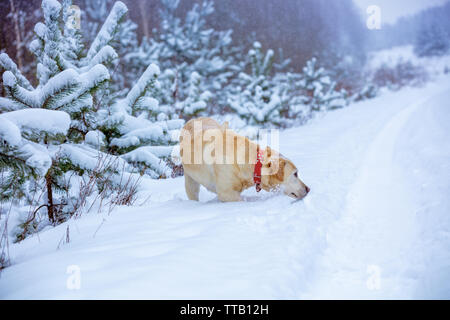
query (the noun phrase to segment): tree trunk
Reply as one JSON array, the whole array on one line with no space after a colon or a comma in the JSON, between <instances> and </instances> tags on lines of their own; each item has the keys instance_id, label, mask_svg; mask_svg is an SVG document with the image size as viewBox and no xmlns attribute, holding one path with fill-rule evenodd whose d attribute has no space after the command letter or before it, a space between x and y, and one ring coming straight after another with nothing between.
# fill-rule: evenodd
<instances>
[{"instance_id":1,"label":"tree trunk","mask_svg":"<svg viewBox=\"0 0 450 320\"><path fill-rule=\"evenodd\" d=\"M19 70L23 70L22 51L22 42L20 28L19 19L19 15L15 8L14 1L10 0L11 12L14 23L15 32L16 40L16 56L18 64Z\"/></svg>"},{"instance_id":2,"label":"tree trunk","mask_svg":"<svg viewBox=\"0 0 450 320\"><path fill-rule=\"evenodd\" d=\"M54 223L55 222L54 205L53 201L52 182L52 178L49 170L46 175L45 177L46 181L47 193L47 205L48 217L50 221L50 222Z\"/></svg>"},{"instance_id":3,"label":"tree trunk","mask_svg":"<svg viewBox=\"0 0 450 320\"><path fill-rule=\"evenodd\" d=\"M150 37L150 33L149 26L148 22L149 16L146 10L146 2L145 0L141 0L137 3L139 4L139 8L142 24L143 31L144 37L146 37L148 40Z\"/></svg>"}]
</instances>

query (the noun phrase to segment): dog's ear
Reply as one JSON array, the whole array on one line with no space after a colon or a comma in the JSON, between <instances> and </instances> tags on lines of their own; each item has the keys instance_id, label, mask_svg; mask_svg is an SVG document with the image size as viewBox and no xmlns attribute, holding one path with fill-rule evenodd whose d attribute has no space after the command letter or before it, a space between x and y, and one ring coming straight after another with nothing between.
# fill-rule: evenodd
<instances>
[{"instance_id":1,"label":"dog's ear","mask_svg":"<svg viewBox=\"0 0 450 320\"><path fill-rule=\"evenodd\" d=\"M276 173L276 179L280 181L283 181L284 178L284 174L286 163L285 159L281 158L279 158L278 161L278 169Z\"/></svg>"},{"instance_id":2,"label":"dog's ear","mask_svg":"<svg viewBox=\"0 0 450 320\"><path fill-rule=\"evenodd\" d=\"M271 157L272 153L271 149L268 145L265 150L265 156L267 159Z\"/></svg>"}]
</instances>

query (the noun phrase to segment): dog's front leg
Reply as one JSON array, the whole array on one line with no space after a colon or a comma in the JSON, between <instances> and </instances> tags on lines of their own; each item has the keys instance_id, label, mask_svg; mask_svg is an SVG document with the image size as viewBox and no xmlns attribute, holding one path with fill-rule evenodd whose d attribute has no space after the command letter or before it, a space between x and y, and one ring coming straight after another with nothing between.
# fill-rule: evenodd
<instances>
[{"instance_id":1,"label":"dog's front leg","mask_svg":"<svg viewBox=\"0 0 450 320\"><path fill-rule=\"evenodd\" d=\"M199 194L200 184L198 183L188 175L185 172L185 187L186 193L189 199L190 200L199 201Z\"/></svg>"},{"instance_id":2,"label":"dog's front leg","mask_svg":"<svg viewBox=\"0 0 450 320\"><path fill-rule=\"evenodd\" d=\"M217 188L217 192L219 200L223 202L236 202L241 201L241 199L240 192L231 189L219 188L221 187Z\"/></svg>"},{"instance_id":3,"label":"dog's front leg","mask_svg":"<svg viewBox=\"0 0 450 320\"><path fill-rule=\"evenodd\" d=\"M214 168L215 178L215 182L216 192L220 201L225 202L234 202L241 201L240 191L236 191L234 186L236 182L235 179L236 174L233 171L234 167L230 165L216 165Z\"/></svg>"}]
</instances>

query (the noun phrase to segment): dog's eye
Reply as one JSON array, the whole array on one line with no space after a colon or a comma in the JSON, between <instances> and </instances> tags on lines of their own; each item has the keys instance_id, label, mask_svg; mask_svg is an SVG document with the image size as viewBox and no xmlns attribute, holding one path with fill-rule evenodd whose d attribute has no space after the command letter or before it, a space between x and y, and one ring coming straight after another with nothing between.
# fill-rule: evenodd
<instances>
[{"instance_id":1,"label":"dog's eye","mask_svg":"<svg viewBox=\"0 0 450 320\"><path fill-rule=\"evenodd\" d=\"M298 175L297 170L294 174L295 177L298 178Z\"/></svg>"}]
</instances>

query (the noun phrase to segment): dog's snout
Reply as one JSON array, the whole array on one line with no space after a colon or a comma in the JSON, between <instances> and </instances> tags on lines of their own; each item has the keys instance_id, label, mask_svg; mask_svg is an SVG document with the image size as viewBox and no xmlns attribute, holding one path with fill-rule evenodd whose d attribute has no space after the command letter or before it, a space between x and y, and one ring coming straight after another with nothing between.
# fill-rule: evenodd
<instances>
[{"instance_id":1,"label":"dog's snout","mask_svg":"<svg viewBox=\"0 0 450 320\"><path fill-rule=\"evenodd\" d=\"M307 186L305 186L306 194L308 194L309 193L311 189Z\"/></svg>"}]
</instances>

